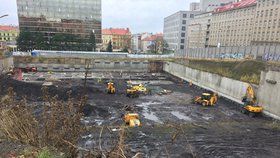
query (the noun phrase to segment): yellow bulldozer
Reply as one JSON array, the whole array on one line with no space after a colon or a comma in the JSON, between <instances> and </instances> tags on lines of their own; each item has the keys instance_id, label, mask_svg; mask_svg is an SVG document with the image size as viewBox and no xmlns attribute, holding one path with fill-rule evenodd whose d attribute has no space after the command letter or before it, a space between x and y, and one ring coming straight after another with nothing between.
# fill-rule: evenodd
<instances>
[{"instance_id":1,"label":"yellow bulldozer","mask_svg":"<svg viewBox=\"0 0 280 158\"><path fill-rule=\"evenodd\" d=\"M202 93L202 95L200 96L195 97L194 102L194 103L203 105L204 106L213 106L217 103L218 97L216 93Z\"/></svg>"},{"instance_id":2,"label":"yellow bulldozer","mask_svg":"<svg viewBox=\"0 0 280 158\"><path fill-rule=\"evenodd\" d=\"M244 102L244 106L242 108L241 112L245 114L247 114L251 117L253 117L257 115L257 114L261 114L263 111L263 107L257 104L257 100L253 87L250 85L247 87L246 94L242 99L243 104Z\"/></svg>"},{"instance_id":3,"label":"yellow bulldozer","mask_svg":"<svg viewBox=\"0 0 280 158\"><path fill-rule=\"evenodd\" d=\"M109 82L107 85L107 93L110 94L115 94L116 93L116 89L114 83L113 82Z\"/></svg>"},{"instance_id":4,"label":"yellow bulldozer","mask_svg":"<svg viewBox=\"0 0 280 158\"><path fill-rule=\"evenodd\" d=\"M123 118L127 126L132 127L137 127L141 126L141 123L139 119L139 115L135 113L128 113L124 115L124 118Z\"/></svg>"},{"instance_id":5,"label":"yellow bulldozer","mask_svg":"<svg viewBox=\"0 0 280 158\"><path fill-rule=\"evenodd\" d=\"M148 89L143 85L141 84L137 85L134 85L136 86L130 85L128 85L127 88L126 93L128 97L133 97L131 98L139 97L140 94L145 94L145 95L149 93Z\"/></svg>"}]
</instances>

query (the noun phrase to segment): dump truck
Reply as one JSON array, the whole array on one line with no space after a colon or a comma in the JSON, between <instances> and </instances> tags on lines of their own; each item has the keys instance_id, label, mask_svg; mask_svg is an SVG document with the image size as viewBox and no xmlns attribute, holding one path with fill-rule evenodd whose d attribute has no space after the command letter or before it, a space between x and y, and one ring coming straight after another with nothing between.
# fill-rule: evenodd
<instances>
[{"instance_id":1,"label":"dump truck","mask_svg":"<svg viewBox=\"0 0 280 158\"><path fill-rule=\"evenodd\" d=\"M136 113L129 113L125 114L123 119L124 119L126 125L130 127L137 127L141 126L141 123L139 119L139 115Z\"/></svg>"},{"instance_id":2,"label":"dump truck","mask_svg":"<svg viewBox=\"0 0 280 158\"><path fill-rule=\"evenodd\" d=\"M204 106L213 106L217 103L218 97L216 93L202 93L202 95L200 96L195 97L194 102L194 103L203 105Z\"/></svg>"},{"instance_id":3,"label":"dump truck","mask_svg":"<svg viewBox=\"0 0 280 158\"><path fill-rule=\"evenodd\" d=\"M242 98L242 102L244 103L242 108L241 111L242 113L247 114L251 117L253 117L257 115L262 113L263 111L263 107L257 104L257 100L253 87L251 85L247 85L249 86L247 87L245 96Z\"/></svg>"},{"instance_id":4,"label":"dump truck","mask_svg":"<svg viewBox=\"0 0 280 158\"><path fill-rule=\"evenodd\" d=\"M113 82L109 82L107 85L107 93L110 94L115 94L116 93L116 89L114 83Z\"/></svg>"}]
</instances>

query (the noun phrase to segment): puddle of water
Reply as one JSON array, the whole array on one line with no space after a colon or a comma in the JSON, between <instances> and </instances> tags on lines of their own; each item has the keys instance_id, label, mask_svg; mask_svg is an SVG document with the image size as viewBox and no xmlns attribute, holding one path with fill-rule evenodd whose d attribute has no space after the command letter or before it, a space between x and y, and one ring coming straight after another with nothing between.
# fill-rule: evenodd
<instances>
[{"instance_id":1,"label":"puddle of water","mask_svg":"<svg viewBox=\"0 0 280 158\"><path fill-rule=\"evenodd\" d=\"M212 119L212 117L208 116L202 116L203 119L208 120Z\"/></svg>"},{"instance_id":2,"label":"puddle of water","mask_svg":"<svg viewBox=\"0 0 280 158\"><path fill-rule=\"evenodd\" d=\"M184 114L177 111L172 111L171 114L175 116L179 119L187 121L191 121L193 120L189 117L185 115Z\"/></svg>"},{"instance_id":3,"label":"puddle of water","mask_svg":"<svg viewBox=\"0 0 280 158\"><path fill-rule=\"evenodd\" d=\"M142 110L143 114L142 112L143 115L146 119L151 120L158 123L163 123L155 114L155 113L149 110L149 106L152 105L156 105L160 104L159 102L155 102L149 101L151 102L144 102L140 104L139 104L135 106L141 107L143 108L143 112Z\"/></svg>"},{"instance_id":4,"label":"puddle of water","mask_svg":"<svg viewBox=\"0 0 280 158\"><path fill-rule=\"evenodd\" d=\"M145 118L151 120L155 122L163 124L161 123L164 123L160 121L158 117L153 113L155 112L149 112L145 111L143 114Z\"/></svg>"},{"instance_id":5,"label":"puddle of water","mask_svg":"<svg viewBox=\"0 0 280 158\"><path fill-rule=\"evenodd\" d=\"M145 109L147 109L149 105L157 105L162 103L156 102L148 101L150 102L144 102L140 104L139 104L135 106L142 107Z\"/></svg>"}]
</instances>

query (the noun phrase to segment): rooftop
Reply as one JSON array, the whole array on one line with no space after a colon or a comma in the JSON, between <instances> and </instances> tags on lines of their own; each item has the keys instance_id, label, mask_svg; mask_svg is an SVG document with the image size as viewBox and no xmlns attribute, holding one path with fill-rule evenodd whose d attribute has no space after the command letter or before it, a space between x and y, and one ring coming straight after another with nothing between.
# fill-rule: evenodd
<instances>
[{"instance_id":1,"label":"rooftop","mask_svg":"<svg viewBox=\"0 0 280 158\"><path fill-rule=\"evenodd\" d=\"M126 28L110 28L108 29L104 29L102 30L102 34L107 35L114 35L112 34L117 35L129 35L130 33L130 32L129 28L124 29Z\"/></svg>"},{"instance_id":2,"label":"rooftop","mask_svg":"<svg viewBox=\"0 0 280 158\"><path fill-rule=\"evenodd\" d=\"M7 31L18 30L18 27L14 26L2 25L0 25L0 31Z\"/></svg>"},{"instance_id":3,"label":"rooftop","mask_svg":"<svg viewBox=\"0 0 280 158\"><path fill-rule=\"evenodd\" d=\"M215 12L213 13L223 12L235 9L242 8L254 5L258 2L255 0L242 0L239 2L233 3L220 7L219 7L213 11Z\"/></svg>"},{"instance_id":4,"label":"rooftop","mask_svg":"<svg viewBox=\"0 0 280 158\"><path fill-rule=\"evenodd\" d=\"M153 35L143 39L143 41L154 41L159 38L163 37L163 34L162 33L158 33L158 34Z\"/></svg>"}]
</instances>

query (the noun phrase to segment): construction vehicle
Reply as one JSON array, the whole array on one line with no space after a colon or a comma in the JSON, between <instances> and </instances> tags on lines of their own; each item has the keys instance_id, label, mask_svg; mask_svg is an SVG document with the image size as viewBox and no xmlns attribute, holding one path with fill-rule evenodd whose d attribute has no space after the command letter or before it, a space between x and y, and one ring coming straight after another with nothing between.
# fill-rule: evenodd
<instances>
[{"instance_id":1,"label":"construction vehicle","mask_svg":"<svg viewBox=\"0 0 280 158\"><path fill-rule=\"evenodd\" d=\"M253 87L250 85L247 87L246 94L242 99L243 104L244 102L244 106L243 106L241 111L242 113L247 114L251 117L253 117L257 115L257 114L261 114L263 110L263 107L257 104L257 100Z\"/></svg>"},{"instance_id":2,"label":"construction vehicle","mask_svg":"<svg viewBox=\"0 0 280 158\"><path fill-rule=\"evenodd\" d=\"M115 94L116 93L116 89L114 83L112 82L108 82L107 87L107 93L110 94Z\"/></svg>"},{"instance_id":3,"label":"construction vehicle","mask_svg":"<svg viewBox=\"0 0 280 158\"><path fill-rule=\"evenodd\" d=\"M195 97L194 102L194 103L203 105L204 106L213 106L217 103L218 97L216 93L202 93L202 95L200 96Z\"/></svg>"},{"instance_id":4,"label":"construction vehicle","mask_svg":"<svg viewBox=\"0 0 280 158\"><path fill-rule=\"evenodd\" d=\"M136 90L141 94L148 94L148 90L147 89L144 85L140 84L139 85L133 86L132 85L132 89Z\"/></svg>"},{"instance_id":5,"label":"construction vehicle","mask_svg":"<svg viewBox=\"0 0 280 158\"><path fill-rule=\"evenodd\" d=\"M132 84L128 84L127 87L126 93L128 97L133 97L131 98L139 97L140 94L144 94L145 95L149 94L150 91L143 85L142 84L136 85L133 86Z\"/></svg>"},{"instance_id":6,"label":"construction vehicle","mask_svg":"<svg viewBox=\"0 0 280 158\"><path fill-rule=\"evenodd\" d=\"M129 87L131 88L127 88L126 93L127 97L134 98L139 97L139 91L134 88L135 87Z\"/></svg>"},{"instance_id":7,"label":"construction vehicle","mask_svg":"<svg viewBox=\"0 0 280 158\"><path fill-rule=\"evenodd\" d=\"M124 115L124 118L123 118L127 126L128 125L130 127L137 127L141 126L140 120L139 119L139 115L135 113L128 113Z\"/></svg>"}]
</instances>

